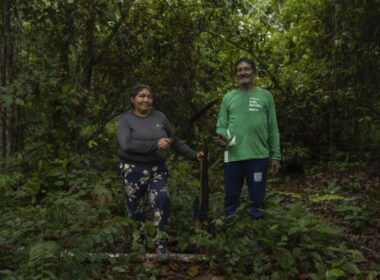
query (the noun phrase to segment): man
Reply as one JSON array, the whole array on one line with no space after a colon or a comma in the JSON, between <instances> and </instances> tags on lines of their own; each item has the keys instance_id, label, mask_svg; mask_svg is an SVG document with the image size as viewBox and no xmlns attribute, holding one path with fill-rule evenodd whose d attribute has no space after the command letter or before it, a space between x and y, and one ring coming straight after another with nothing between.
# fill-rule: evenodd
<instances>
[{"instance_id":1,"label":"man","mask_svg":"<svg viewBox=\"0 0 380 280\"><path fill-rule=\"evenodd\" d=\"M277 174L280 168L280 143L274 101L270 92L262 88L255 86L253 81L256 75L256 68L254 62L247 58L241 58L235 63L236 75L239 85L239 89L232 90L225 95L223 99L217 123L217 132L218 136L214 137L214 141L220 145L225 147L224 166L225 190L225 210L227 215L231 215L235 213L239 205L239 199L244 181L244 177L247 181L249 194L251 201L250 212L252 219L257 219L263 217L264 201L268 167L270 162L273 174Z\"/></svg>"}]
</instances>

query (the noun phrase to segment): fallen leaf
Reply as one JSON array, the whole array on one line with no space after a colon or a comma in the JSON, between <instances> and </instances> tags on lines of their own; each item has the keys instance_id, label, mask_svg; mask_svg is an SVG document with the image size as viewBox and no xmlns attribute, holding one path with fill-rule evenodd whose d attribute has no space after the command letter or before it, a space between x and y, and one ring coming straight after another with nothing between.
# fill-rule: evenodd
<instances>
[{"instance_id":1,"label":"fallen leaf","mask_svg":"<svg viewBox=\"0 0 380 280\"><path fill-rule=\"evenodd\" d=\"M156 266L155 264L147 262L143 263L142 265L145 269L150 270L154 269Z\"/></svg>"},{"instance_id":2,"label":"fallen leaf","mask_svg":"<svg viewBox=\"0 0 380 280\"><path fill-rule=\"evenodd\" d=\"M209 272L207 272L197 277L196 280L224 280L224 276L214 275Z\"/></svg>"},{"instance_id":3,"label":"fallen leaf","mask_svg":"<svg viewBox=\"0 0 380 280\"><path fill-rule=\"evenodd\" d=\"M198 274L199 270L199 266L191 266L188 270L188 274L192 277L196 276Z\"/></svg>"}]
</instances>

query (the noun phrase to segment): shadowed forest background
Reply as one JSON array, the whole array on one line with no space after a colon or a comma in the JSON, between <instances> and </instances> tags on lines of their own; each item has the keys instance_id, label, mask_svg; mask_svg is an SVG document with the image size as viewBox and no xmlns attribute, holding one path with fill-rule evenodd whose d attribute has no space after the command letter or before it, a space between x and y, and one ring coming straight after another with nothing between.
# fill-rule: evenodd
<instances>
[{"instance_id":1,"label":"shadowed forest background","mask_svg":"<svg viewBox=\"0 0 380 280\"><path fill-rule=\"evenodd\" d=\"M380 72L380 0L356 0L130 0L1 0L0 109L0 202L0 279L334 279L376 279L380 274L379 238L380 102L379 90ZM169 187L172 203L172 217L169 232L170 252L203 255L205 259L191 262L173 260L169 265L160 266L153 260L141 260L141 255L154 249L150 240L145 247L137 242L140 231L135 223L126 218L124 197L117 171L118 167L116 129L118 117L131 108L128 95L131 88L138 82L149 84L154 92L154 108L165 113L175 129L185 131L180 137L198 151L206 140L211 154L209 170L210 204L210 221L216 228L212 234L205 228L193 230L193 201L199 194L199 165L171 153L168 163L170 172ZM268 176L266 218L253 223L246 214L249 200L245 192L235 222L227 225L223 216L223 150L212 143L210 132L215 126L220 101L191 125L184 128L187 120L207 103L236 87L234 62L243 55L253 59L259 68L255 84L267 88L274 96L280 133L283 169L280 176ZM142 229L151 240L155 233L152 223L147 222ZM263 250L256 253L252 240L254 230ZM287 164L295 157L301 166L294 172ZM104 252L126 254L118 258Z\"/></svg>"}]
</instances>

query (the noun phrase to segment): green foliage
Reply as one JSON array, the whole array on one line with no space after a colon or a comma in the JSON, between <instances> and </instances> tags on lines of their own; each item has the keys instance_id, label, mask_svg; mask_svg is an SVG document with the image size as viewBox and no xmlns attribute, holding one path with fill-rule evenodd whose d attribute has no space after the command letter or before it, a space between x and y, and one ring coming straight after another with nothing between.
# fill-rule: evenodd
<instances>
[{"instance_id":1,"label":"green foliage","mask_svg":"<svg viewBox=\"0 0 380 280\"><path fill-rule=\"evenodd\" d=\"M338 213L341 216L347 221L351 223L355 228L362 228L368 225L370 222L371 211L364 206L358 206L352 203L354 201L350 200L346 200L344 204L339 205L333 208L333 211Z\"/></svg>"},{"instance_id":2,"label":"green foliage","mask_svg":"<svg viewBox=\"0 0 380 280\"><path fill-rule=\"evenodd\" d=\"M312 213L309 209L308 200L302 200L285 208L280 205L284 198L284 192L272 192L268 195L265 219L253 222L249 217L247 210L249 200L246 193L236 216L229 219L220 217L223 195L214 188L212 196L219 202L219 206L212 214L212 222L216 227L216 237L209 233L204 229L193 232L190 216L192 212L187 205L191 204L191 200L187 198L187 194L193 193L193 189L184 189L181 181L174 185L173 205L180 205L181 209L176 209L182 222L172 223L171 227L177 243L177 249L182 252L206 252L209 257L211 263L217 262L229 279L270 279L291 279L304 272L310 273L311 279L325 279L323 275L330 279L337 279L351 275L360 275L361 273L356 264L363 257L360 251L348 249L342 239L343 229L329 225L325 220ZM344 197L337 195L313 195L309 202L318 203L324 203L334 200L342 201Z\"/></svg>"},{"instance_id":3,"label":"green foliage","mask_svg":"<svg viewBox=\"0 0 380 280\"><path fill-rule=\"evenodd\" d=\"M166 113L175 128L181 127L186 119L204 104L234 88L234 61L241 56L250 56L258 65L257 84L270 89L275 98L285 158L297 154L305 158L312 157L323 160L323 170L346 171L362 168L377 156L379 132L378 67L380 51L376 40L379 36L377 1L276 0L268 1L162 1L154 0L122 1L86 0L29 1L21 0L9 5L12 64L0 70L7 78L0 88L1 139L0 188L2 195L0 207L0 278L9 279L70 279L102 278L106 272L110 278L134 271L137 279L153 279L159 277L161 271L138 266L133 270L130 265L145 248L140 243L140 233L148 235L147 249L153 249L151 239L157 234L152 224L137 225L125 218L125 204L117 173L117 143L115 135L118 116L129 108L128 90L137 82L149 83L154 91L154 107ZM178 157L171 155L168 163L171 174L170 183L173 216L169 235L179 252L207 252L210 264L218 264L231 279L295 279L299 273L310 273L312 279L342 279L361 273L355 262L360 252L351 250L342 240L341 229L331 226L311 209L331 208L334 216L350 223L355 231L365 229L370 223L373 212L360 194L365 184L361 181L326 179L326 187L322 192L309 188L302 194L290 190L269 192L266 219L254 223L247 217L247 196L233 220L223 218L223 182L221 157L213 155L210 171L210 218L218 231L214 238L205 229L194 232L192 218L194 197L199 194L198 167L193 163L178 163ZM183 137L193 147L199 147L199 140L210 137L202 121L198 125L200 135L189 132ZM131 256L120 260L104 255L104 251L115 252L130 251ZM214 126L218 109L216 105L206 115L210 128ZM368 273L368 278L379 276L379 269L374 266ZM221 149L211 145L212 153L221 154ZM284 201L288 199L295 203L288 207ZM0 61L10 59L2 52ZM256 240L264 247L259 253ZM328 153L330 162L324 162Z\"/></svg>"},{"instance_id":4,"label":"green foliage","mask_svg":"<svg viewBox=\"0 0 380 280\"><path fill-rule=\"evenodd\" d=\"M313 205L338 203L332 210L352 223L354 227L365 227L370 215L357 198L349 198L347 193L342 194L343 186L351 186L352 190L356 190L355 182L340 181L336 179L327 180L325 192L320 194L307 191L305 196L290 192L268 191L265 220L252 221L247 211L249 204L248 194L244 191L241 206L235 216L227 219L223 216L223 195L221 169L209 171L216 176L211 180L210 207L210 220L217 230L215 236L207 232L207 224L200 230L194 231L192 218L194 197L199 194L198 178L199 172L196 163L176 160L172 156L168 164L171 170L170 187L173 214L168 234L172 251L207 254L210 264L217 265L229 279L292 279L303 273L308 273L312 279L342 279L355 275L363 275L358 265L363 257L362 252L349 248L342 238L343 229L330 225L327 219L313 213ZM90 155L70 157L71 171L66 175L67 191L59 190L65 186L52 185L50 191L41 192L45 185L37 192L24 192L25 185L16 183L24 178L16 173L7 173L1 176L8 199L7 203L2 205L0 223L0 261L3 265L0 273L10 279L17 279L28 274L31 279L88 278L101 278L106 268L111 265L113 270L106 270L115 278L132 271L140 279L148 279L161 276L161 269L151 269L135 264L139 255L153 249L153 238L157 233L152 222L137 224L125 218L123 194L116 174L104 171L92 161ZM62 175L52 163L50 169L46 167L45 179L55 183ZM117 252L129 252L128 258L113 258L103 252ZM146 236L145 247L141 241L141 233ZM284 203L288 197L294 199L293 203ZM41 175L30 173L31 179ZM56 161L57 165L62 166L62 161ZM370 273L377 274L375 268ZM11 192L14 185L18 188Z\"/></svg>"},{"instance_id":5,"label":"green foliage","mask_svg":"<svg viewBox=\"0 0 380 280\"><path fill-rule=\"evenodd\" d=\"M59 260L59 246L56 242L52 241L45 242L41 242L37 244L30 248L29 255L29 259L27 265L32 269L38 270L34 272L36 275L35 279L57 279L53 272L52 273L52 268L56 266Z\"/></svg>"}]
</instances>

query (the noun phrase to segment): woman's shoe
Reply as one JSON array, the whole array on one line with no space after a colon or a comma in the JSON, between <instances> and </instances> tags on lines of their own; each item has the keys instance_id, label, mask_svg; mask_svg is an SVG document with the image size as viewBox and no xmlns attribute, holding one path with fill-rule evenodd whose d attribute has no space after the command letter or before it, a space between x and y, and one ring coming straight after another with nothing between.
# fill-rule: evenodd
<instances>
[{"instance_id":1,"label":"woman's shoe","mask_svg":"<svg viewBox=\"0 0 380 280\"><path fill-rule=\"evenodd\" d=\"M164 264L162 263L167 263L169 260L169 253L168 249L167 242L166 240L158 240L160 241L155 241L155 248L157 256L157 259L159 263Z\"/></svg>"}]
</instances>

